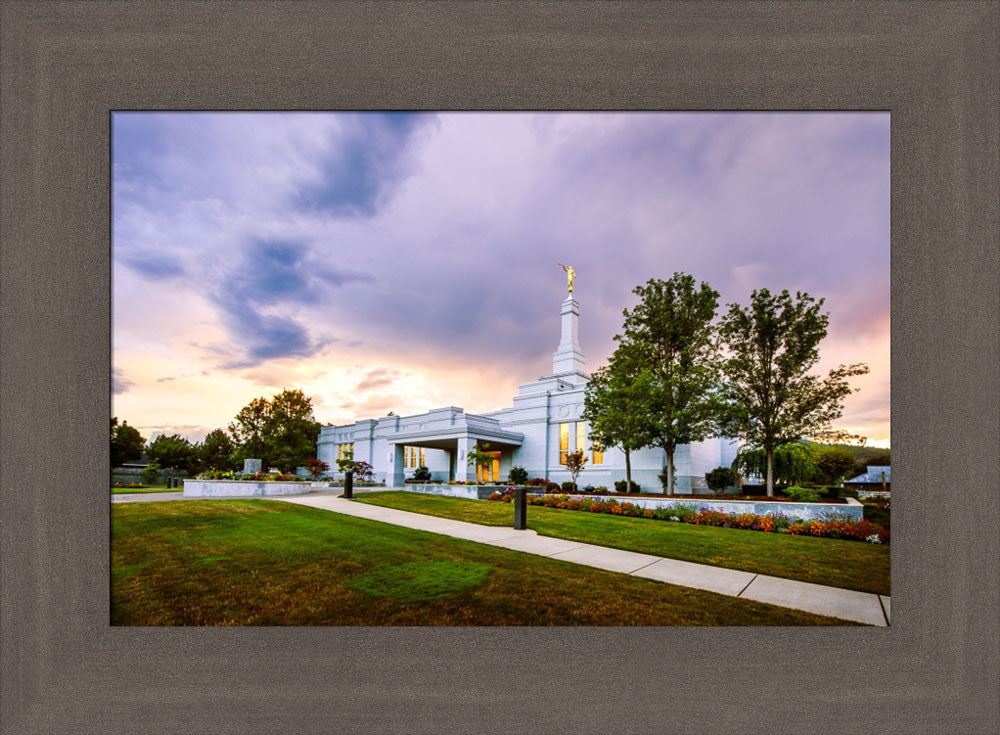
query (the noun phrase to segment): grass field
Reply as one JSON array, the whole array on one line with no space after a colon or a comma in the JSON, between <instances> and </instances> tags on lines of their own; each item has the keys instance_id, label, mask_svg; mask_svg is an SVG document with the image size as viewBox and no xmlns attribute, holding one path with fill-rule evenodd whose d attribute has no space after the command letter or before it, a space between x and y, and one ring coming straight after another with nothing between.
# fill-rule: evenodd
<instances>
[{"instance_id":1,"label":"grass field","mask_svg":"<svg viewBox=\"0 0 1000 735\"><path fill-rule=\"evenodd\" d=\"M528 527L543 535L797 580L886 595L890 594L890 547L852 541L722 528L541 507L529 506L527 510ZM356 501L487 525L513 526L513 506L508 503L471 500L397 491L359 494Z\"/></svg>"},{"instance_id":2,"label":"grass field","mask_svg":"<svg viewBox=\"0 0 1000 735\"><path fill-rule=\"evenodd\" d=\"M119 488L111 487L111 494L140 494L147 493L170 492L179 492L183 490L183 487L171 488L167 488L166 485L155 485L142 488L126 488L128 487Z\"/></svg>"},{"instance_id":3,"label":"grass field","mask_svg":"<svg viewBox=\"0 0 1000 735\"><path fill-rule=\"evenodd\" d=\"M844 621L693 589L674 586L279 501L255 500L125 503L112 504L111 571L111 622L117 625L842 625Z\"/></svg>"}]
</instances>

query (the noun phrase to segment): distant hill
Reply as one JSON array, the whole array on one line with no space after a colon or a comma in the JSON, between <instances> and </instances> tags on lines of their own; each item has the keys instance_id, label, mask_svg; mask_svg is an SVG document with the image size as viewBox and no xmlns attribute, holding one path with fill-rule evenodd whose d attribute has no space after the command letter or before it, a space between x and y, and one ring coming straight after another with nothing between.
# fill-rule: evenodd
<instances>
[{"instance_id":1,"label":"distant hill","mask_svg":"<svg viewBox=\"0 0 1000 735\"><path fill-rule=\"evenodd\" d=\"M882 447L877 447L859 446L843 444L833 444L827 446L833 446L842 447L848 450L855 456L857 463L855 475L864 473L867 466L871 465L882 466L891 466L890 457L890 448ZM804 440L804 443L811 445L823 444L824 443Z\"/></svg>"}]
</instances>

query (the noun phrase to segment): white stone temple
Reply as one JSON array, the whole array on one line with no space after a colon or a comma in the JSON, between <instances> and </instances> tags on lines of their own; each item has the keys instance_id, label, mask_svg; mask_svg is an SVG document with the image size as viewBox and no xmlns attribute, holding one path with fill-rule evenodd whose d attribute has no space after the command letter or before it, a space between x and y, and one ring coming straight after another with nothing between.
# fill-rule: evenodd
<instances>
[{"instance_id":1,"label":"white stone temple","mask_svg":"<svg viewBox=\"0 0 1000 735\"><path fill-rule=\"evenodd\" d=\"M561 338L553 357L552 373L521 385L510 407L483 414L471 414L452 406L409 416L385 416L348 425L323 427L318 440L318 458L336 469L336 460L347 453L374 466L376 480L390 486L401 486L421 464L431 471L433 481L506 481L512 466L526 468L529 478L541 477L559 483L572 479L564 464L566 454L583 448L587 462L578 479L578 488L605 486L612 490L615 481L625 479L625 455L614 447L602 450L590 440L587 424L581 420L585 387L589 379L578 340L579 303L572 295L572 271L568 269L570 295L561 303ZM675 492L681 494L705 490L704 474L719 466L730 466L737 450L734 440L712 439L678 447L675 451ZM658 477L666 462L664 450L651 448L631 453L632 479L646 492L664 492ZM484 442L495 457L491 467L469 466L467 456L469 449Z\"/></svg>"}]
</instances>

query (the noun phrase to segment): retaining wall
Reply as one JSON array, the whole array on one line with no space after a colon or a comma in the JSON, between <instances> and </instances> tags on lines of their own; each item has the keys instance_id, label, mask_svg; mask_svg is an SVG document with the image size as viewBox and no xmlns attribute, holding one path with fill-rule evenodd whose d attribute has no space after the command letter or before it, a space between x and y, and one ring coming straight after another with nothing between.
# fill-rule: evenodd
<instances>
[{"instance_id":1,"label":"retaining wall","mask_svg":"<svg viewBox=\"0 0 1000 735\"><path fill-rule=\"evenodd\" d=\"M183 483L183 497L242 497L275 496L307 494L313 489L308 482L252 481L204 480L186 479Z\"/></svg>"},{"instance_id":2,"label":"retaining wall","mask_svg":"<svg viewBox=\"0 0 1000 735\"><path fill-rule=\"evenodd\" d=\"M685 506L696 510L706 509L731 514L752 513L758 515L768 515L781 514L790 518L798 518L802 520L822 520L826 516L834 514L848 518L852 521L860 521L863 517L863 504L852 498L848 498L845 503L801 503L781 501L760 502L754 501L695 499L673 498L649 496L644 497L600 496L581 494L566 494L575 499L612 500L631 503L645 509L652 509ZM407 485L405 489L414 492L472 499L486 499L494 492L503 491L505 486L457 485ZM544 493L530 492L527 494L540 497Z\"/></svg>"}]
</instances>

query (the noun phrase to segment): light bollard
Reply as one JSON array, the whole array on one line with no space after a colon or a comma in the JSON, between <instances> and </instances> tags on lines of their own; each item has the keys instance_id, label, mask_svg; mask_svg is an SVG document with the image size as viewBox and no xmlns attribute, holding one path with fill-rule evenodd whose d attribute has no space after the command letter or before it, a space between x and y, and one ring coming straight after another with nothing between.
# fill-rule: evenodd
<instances>
[{"instance_id":1,"label":"light bollard","mask_svg":"<svg viewBox=\"0 0 1000 735\"><path fill-rule=\"evenodd\" d=\"M514 530L526 530L526 487L516 487L514 494Z\"/></svg>"},{"instance_id":2,"label":"light bollard","mask_svg":"<svg viewBox=\"0 0 1000 735\"><path fill-rule=\"evenodd\" d=\"M353 499L353 472L346 472L344 479L344 492L342 497L346 499Z\"/></svg>"}]
</instances>

